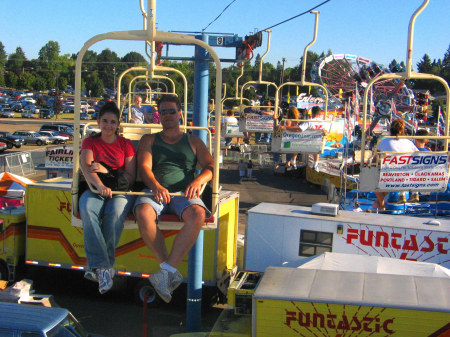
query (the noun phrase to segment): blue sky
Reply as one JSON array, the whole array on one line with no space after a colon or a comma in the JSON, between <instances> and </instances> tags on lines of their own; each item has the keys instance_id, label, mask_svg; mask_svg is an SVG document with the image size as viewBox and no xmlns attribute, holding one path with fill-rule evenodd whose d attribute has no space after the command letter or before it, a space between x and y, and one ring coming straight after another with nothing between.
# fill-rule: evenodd
<instances>
[{"instance_id":1,"label":"blue sky","mask_svg":"<svg viewBox=\"0 0 450 337\"><path fill-rule=\"evenodd\" d=\"M36 58L41 47L51 40L59 42L62 54L70 54L78 52L86 41L94 35L111 31L143 29L143 22L138 0L0 0L0 39L7 53L13 53L17 46L21 46L28 59ZM319 53L331 49L334 54L347 53L369 58L386 66L394 58L398 61L406 60L407 30L410 17L423 0L332 0L320 8L318 38L310 50ZM236 0L207 31L212 32L237 34L242 36L271 26L320 4L324 0ZM168 31L201 31L233 0L158 0L156 11L157 29ZM450 43L450 25L447 20L450 15L450 0L432 0L416 20L414 37L413 66L427 53L433 59L442 58ZM264 60L275 64L285 56L288 68L297 65L306 45L313 39L314 15L309 13L272 29L271 50ZM133 50L145 55L144 42L104 41L93 45L92 50L99 52L107 47L121 56ZM193 56L193 47L170 46L170 55ZM221 57L232 58L236 50L229 48L217 48ZM265 53L266 37L264 33L263 46L255 51L261 54Z\"/></svg>"}]
</instances>

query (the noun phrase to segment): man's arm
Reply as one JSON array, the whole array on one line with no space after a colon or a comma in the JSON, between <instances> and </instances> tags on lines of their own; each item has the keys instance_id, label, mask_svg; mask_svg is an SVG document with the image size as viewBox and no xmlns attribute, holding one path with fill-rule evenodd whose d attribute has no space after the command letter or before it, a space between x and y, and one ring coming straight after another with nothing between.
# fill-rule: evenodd
<instances>
[{"instance_id":1,"label":"man's arm","mask_svg":"<svg viewBox=\"0 0 450 337\"><path fill-rule=\"evenodd\" d=\"M139 173L141 178L147 187L151 189L157 201L161 201L165 203L170 203L170 198L169 191L158 183L156 179L152 170L152 154L151 147L153 143L155 137L154 133L150 135L144 135L139 143L137 155L137 161Z\"/></svg>"},{"instance_id":2,"label":"man's arm","mask_svg":"<svg viewBox=\"0 0 450 337\"><path fill-rule=\"evenodd\" d=\"M203 141L198 137L190 134L189 139L190 143L196 154L197 160L202 169L201 173L190 183L186 189L185 193L185 197L189 199L195 198L199 197L202 186L213 178L214 162L213 158L207 148Z\"/></svg>"}]
</instances>

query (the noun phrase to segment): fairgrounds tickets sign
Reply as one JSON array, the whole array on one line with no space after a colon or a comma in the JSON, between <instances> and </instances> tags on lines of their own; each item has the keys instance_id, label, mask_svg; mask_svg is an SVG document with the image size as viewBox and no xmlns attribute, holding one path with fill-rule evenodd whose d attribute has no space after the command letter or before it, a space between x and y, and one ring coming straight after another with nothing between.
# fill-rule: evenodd
<instances>
[{"instance_id":1,"label":"fairgrounds tickets sign","mask_svg":"<svg viewBox=\"0 0 450 337\"><path fill-rule=\"evenodd\" d=\"M416 152L409 154L389 154L382 158L379 185L380 190L425 190L444 190L447 188L448 176L448 157L447 153L435 153L425 151L421 152Z\"/></svg>"},{"instance_id":2,"label":"fairgrounds tickets sign","mask_svg":"<svg viewBox=\"0 0 450 337\"><path fill-rule=\"evenodd\" d=\"M46 151L45 166L47 168L73 168L73 147L59 147L57 148L51 148Z\"/></svg>"},{"instance_id":3,"label":"fairgrounds tickets sign","mask_svg":"<svg viewBox=\"0 0 450 337\"><path fill-rule=\"evenodd\" d=\"M239 130L242 132L259 132L272 133L273 131L274 123L273 116L269 115L247 114L244 119L240 121L240 126Z\"/></svg>"}]
</instances>

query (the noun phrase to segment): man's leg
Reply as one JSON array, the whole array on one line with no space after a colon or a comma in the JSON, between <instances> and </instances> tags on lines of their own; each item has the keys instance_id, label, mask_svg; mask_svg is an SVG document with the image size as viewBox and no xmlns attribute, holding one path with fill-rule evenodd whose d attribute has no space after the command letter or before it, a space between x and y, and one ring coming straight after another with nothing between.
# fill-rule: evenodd
<instances>
[{"instance_id":1,"label":"man's leg","mask_svg":"<svg viewBox=\"0 0 450 337\"><path fill-rule=\"evenodd\" d=\"M168 255L166 246L164 238L156 223L156 213L152 206L148 204L139 204L135 210L137 221L141 235L145 243L150 250L154 253L156 258L159 262L163 262L167 260Z\"/></svg>"},{"instance_id":2,"label":"man's leg","mask_svg":"<svg viewBox=\"0 0 450 337\"><path fill-rule=\"evenodd\" d=\"M204 223L205 219L205 209L198 205L191 205L184 210L182 214L182 220L184 221L184 225L180 231L175 237L172 250L168 257L166 261L169 265L175 268L181 263L183 259L188 253L196 241L200 230Z\"/></svg>"}]
</instances>

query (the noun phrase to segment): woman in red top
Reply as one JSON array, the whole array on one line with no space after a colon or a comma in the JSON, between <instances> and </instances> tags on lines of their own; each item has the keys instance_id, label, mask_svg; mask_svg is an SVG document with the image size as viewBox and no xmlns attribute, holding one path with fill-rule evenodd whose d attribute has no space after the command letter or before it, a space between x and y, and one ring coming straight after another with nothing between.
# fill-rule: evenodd
<instances>
[{"instance_id":1,"label":"woman in red top","mask_svg":"<svg viewBox=\"0 0 450 337\"><path fill-rule=\"evenodd\" d=\"M99 177L98 173L109 173L113 170L122 170L131 187L136 177L136 168L135 149L133 143L129 140L115 134L119 125L120 112L114 102L107 102L100 110L97 121L102 133L86 138L82 143L80 159L85 177L100 193L92 193L88 188L81 196L79 204L81 218L83 223L85 248L89 269L85 274L86 278L99 283L99 292L103 294L112 287L114 274L115 250L120 238L125 217L132 207L135 199L133 195L112 194L111 189L103 184Z\"/></svg>"}]
</instances>

